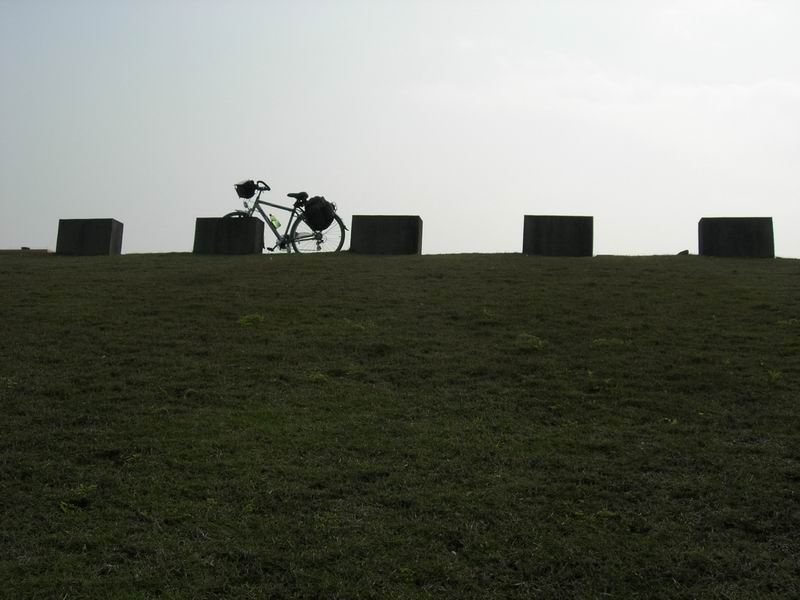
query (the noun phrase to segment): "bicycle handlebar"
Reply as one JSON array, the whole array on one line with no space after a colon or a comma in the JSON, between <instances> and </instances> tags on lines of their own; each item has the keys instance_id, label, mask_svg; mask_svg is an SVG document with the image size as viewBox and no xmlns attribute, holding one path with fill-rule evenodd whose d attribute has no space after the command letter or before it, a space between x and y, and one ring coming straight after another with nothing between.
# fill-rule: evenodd
<instances>
[{"instance_id":1,"label":"bicycle handlebar","mask_svg":"<svg viewBox=\"0 0 800 600\"><path fill-rule=\"evenodd\" d=\"M271 188L263 181L259 179L256 183L258 188L263 190L270 191Z\"/></svg>"}]
</instances>

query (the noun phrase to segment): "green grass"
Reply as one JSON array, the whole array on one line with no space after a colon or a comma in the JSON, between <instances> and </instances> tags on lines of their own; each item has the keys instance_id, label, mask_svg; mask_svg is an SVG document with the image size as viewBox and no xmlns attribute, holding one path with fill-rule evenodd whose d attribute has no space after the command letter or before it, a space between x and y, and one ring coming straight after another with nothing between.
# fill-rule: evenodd
<instances>
[{"instance_id":1,"label":"green grass","mask_svg":"<svg viewBox=\"0 0 800 600\"><path fill-rule=\"evenodd\" d=\"M549 259L507 255L367 257L341 256L203 257L188 255L137 255L97 258L0 257L0 598L756 598L800 597L800 396L800 261L715 259L688 257Z\"/></svg>"}]
</instances>

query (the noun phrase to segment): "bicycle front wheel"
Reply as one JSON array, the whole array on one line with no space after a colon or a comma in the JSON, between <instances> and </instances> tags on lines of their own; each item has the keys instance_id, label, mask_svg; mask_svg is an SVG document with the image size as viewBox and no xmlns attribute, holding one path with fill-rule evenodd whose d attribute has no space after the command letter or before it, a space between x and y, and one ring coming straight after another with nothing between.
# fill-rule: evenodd
<instances>
[{"instance_id":1,"label":"bicycle front wheel","mask_svg":"<svg viewBox=\"0 0 800 600\"><path fill-rule=\"evenodd\" d=\"M293 226L290 234L291 244L294 251L300 253L325 252L338 252L342 248L345 238L345 227L338 215L334 215L334 219L329 227L321 231L314 230L303 218L298 219Z\"/></svg>"},{"instance_id":2,"label":"bicycle front wheel","mask_svg":"<svg viewBox=\"0 0 800 600\"><path fill-rule=\"evenodd\" d=\"M251 216L245 211L238 210L227 214L222 217L224 218L243 218Z\"/></svg>"}]
</instances>

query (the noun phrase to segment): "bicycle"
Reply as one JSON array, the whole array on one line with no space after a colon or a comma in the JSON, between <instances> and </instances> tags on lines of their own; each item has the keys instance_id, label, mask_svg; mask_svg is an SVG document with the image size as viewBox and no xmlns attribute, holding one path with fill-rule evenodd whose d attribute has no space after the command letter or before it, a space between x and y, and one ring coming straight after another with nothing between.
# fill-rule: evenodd
<instances>
[{"instance_id":1,"label":"bicycle","mask_svg":"<svg viewBox=\"0 0 800 600\"><path fill-rule=\"evenodd\" d=\"M344 244L346 227L334 209L332 222L327 228L320 230L314 228L306 219L305 207L309 199L307 192L290 193L286 195L295 200L294 204L291 208L259 199L262 193L271 189L265 182L248 180L234 186L243 203L245 210L238 210L227 214L222 218L232 218L253 217L257 210L277 240L275 245L266 249L271 252L277 249L289 252L293 249L296 253L313 252L339 252ZM267 206L289 212L290 216L283 233L279 231L281 224L273 215L267 215L261 206ZM255 195L252 205L247 201Z\"/></svg>"}]
</instances>

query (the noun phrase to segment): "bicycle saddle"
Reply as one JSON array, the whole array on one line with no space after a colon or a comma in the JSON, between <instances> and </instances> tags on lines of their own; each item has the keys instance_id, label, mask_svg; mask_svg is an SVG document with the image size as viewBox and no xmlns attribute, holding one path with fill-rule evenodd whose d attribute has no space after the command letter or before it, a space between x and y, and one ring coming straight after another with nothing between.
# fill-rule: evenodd
<instances>
[{"instance_id":1,"label":"bicycle saddle","mask_svg":"<svg viewBox=\"0 0 800 600\"><path fill-rule=\"evenodd\" d=\"M287 194L287 196L293 198L302 202L308 199L308 194L305 192L299 192L297 193L291 193Z\"/></svg>"}]
</instances>

